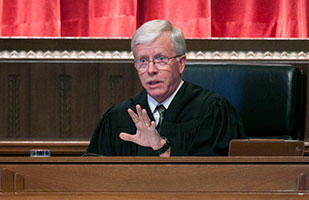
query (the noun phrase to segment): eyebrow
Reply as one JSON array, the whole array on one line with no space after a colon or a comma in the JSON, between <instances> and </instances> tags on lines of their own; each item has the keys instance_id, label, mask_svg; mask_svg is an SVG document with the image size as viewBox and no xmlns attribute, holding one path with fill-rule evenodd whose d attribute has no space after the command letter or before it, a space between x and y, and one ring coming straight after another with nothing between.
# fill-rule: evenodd
<instances>
[{"instance_id":1,"label":"eyebrow","mask_svg":"<svg viewBox=\"0 0 309 200\"><path fill-rule=\"evenodd\" d=\"M160 56L169 57L167 56L162 53L158 53L154 55L153 58L156 58ZM141 57L137 58L137 60L144 59L142 58L147 59L149 60L149 57L147 56L142 55Z\"/></svg>"}]
</instances>

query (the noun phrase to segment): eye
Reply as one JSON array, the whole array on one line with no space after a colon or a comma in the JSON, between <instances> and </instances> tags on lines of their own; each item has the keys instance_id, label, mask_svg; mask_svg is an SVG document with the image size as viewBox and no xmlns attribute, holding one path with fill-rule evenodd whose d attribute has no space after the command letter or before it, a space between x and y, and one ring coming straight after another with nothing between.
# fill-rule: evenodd
<instances>
[{"instance_id":1,"label":"eye","mask_svg":"<svg viewBox=\"0 0 309 200\"><path fill-rule=\"evenodd\" d=\"M149 61L145 58L142 58L138 60L140 61L138 62L143 63L147 63Z\"/></svg>"},{"instance_id":2,"label":"eye","mask_svg":"<svg viewBox=\"0 0 309 200\"><path fill-rule=\"evenodd\" d=\"M163 56L159 56L155 59L159 61L163 61L167 58Z\"/></svg>"}]
</instances>

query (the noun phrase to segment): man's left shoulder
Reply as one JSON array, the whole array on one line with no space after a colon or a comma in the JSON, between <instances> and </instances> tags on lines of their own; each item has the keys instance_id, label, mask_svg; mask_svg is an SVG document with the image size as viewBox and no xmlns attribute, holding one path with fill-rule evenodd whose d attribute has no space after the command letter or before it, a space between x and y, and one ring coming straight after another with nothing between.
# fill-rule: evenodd
<instances>
[{"instance_id":1,"label":"man's left shoulder","mask_svg":"<svg viewBox=\"0 0 309 200\"><path fill-rule=\"evenodd\" d=\"M186 85L187 88L186 89L191 97L196 101L197 101L201 104L205 103L209 104L210 103L216 103L220 104L228 101L225 97L213 91L206 89L202 87L189 82L187 82Z\"/></svg>"}]
</instances>

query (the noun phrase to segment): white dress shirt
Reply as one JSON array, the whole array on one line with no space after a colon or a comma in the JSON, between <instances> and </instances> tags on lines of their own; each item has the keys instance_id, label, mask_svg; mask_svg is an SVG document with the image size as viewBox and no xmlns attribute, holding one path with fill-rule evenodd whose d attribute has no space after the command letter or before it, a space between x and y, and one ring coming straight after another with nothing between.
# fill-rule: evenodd
<instances>
[{"instance_id":1,"label":"white dress shirt","mask_svg":"<svg viewBox=\"0 0 309 200\"><path fill-rule=\"evenodd\" d=\"M152 98L149 94L147 94L147 98L148 104L150 108L150 109L153 114L156 124L156 126L159 122L159 113L156 109L157 105L160 105L157 101ZM165 108L166 109L168 109L169 106L176 94L184 82L182 79L179 85L172 95L165 100L165 101L161 103Z\"/></svg>"}]
</instances>

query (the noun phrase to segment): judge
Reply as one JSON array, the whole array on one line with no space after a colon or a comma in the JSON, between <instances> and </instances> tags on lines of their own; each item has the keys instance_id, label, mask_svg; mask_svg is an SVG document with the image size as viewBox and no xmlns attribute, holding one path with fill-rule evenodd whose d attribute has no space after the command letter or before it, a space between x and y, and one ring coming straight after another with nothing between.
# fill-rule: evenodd
<instances>
[{"instance_id":1,"label":"judge","mask_svg":"<svg viewBox=\"0 0 309 200\"><path fill-rule=\"evenodd\" d=\"M240 118L232 106L225 98L191 83L182 80L182 74L185 68L186 60L186 46L182 32L168 21L160 20L153 20L142 25L134 34L130 45L134 56L134 65L143 88L140 93L119 104L112 107L101 117L95 129L90 143L85 154L91 154L107 156L159 156L163 157L176 156L216 156L227 155L229 143L231 139L244 137L243 126Z\"/></svg>"}]
</instances>

